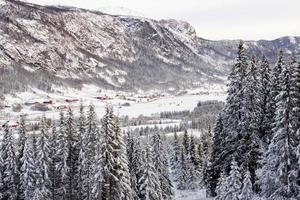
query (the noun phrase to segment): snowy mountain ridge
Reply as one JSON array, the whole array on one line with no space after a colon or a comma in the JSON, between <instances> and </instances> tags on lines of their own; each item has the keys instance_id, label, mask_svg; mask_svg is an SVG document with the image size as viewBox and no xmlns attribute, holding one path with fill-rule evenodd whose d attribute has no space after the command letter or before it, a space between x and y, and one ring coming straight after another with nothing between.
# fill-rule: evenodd
<instances>
[{"instance_id":1,"label":"snowy mountain ridge","mask_svg":"<svg viewBox=\"0 0 300 200\"><path fill-rule=\"evenodd\" d=\"M158 89L156 90L167 91L171 88L176 91L200 87L204 84L222 85L236 54L236 50L239 40L232 40L212 41L198 37L193 27L186 22L171 19L158 21L141 17L118 15L112 15L97 11L69 7L55 6L43 6L19 1L1 0L0 16L0 79L4 86L0 93L8 93L12 91L24 91L28 86L37 87L44 90L51 90L51 85L80 86L85 83L94 84L107 89L131 91ZM254 54L266 54L272 64L276 61L276 53L279 48L283 49L285 53L300 56L300 37L285 37L270 41L246 41L247 50ZM8 84L9 80L14 80L13 84Z\"/></svg>"}]
</instances>

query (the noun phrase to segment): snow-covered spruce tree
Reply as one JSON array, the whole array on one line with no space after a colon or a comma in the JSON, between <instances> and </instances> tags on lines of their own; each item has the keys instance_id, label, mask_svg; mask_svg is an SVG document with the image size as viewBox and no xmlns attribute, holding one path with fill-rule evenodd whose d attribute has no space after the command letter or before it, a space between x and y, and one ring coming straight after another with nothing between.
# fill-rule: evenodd
<instances>
[{"instance_id":1,"label":"snow-covered spruce tree","mask_svg":"<svg viewBox=\"0 0 300 200\"><path fill-rule=\"evenodd\" d=\"M190 138L190 157L191 161L194 166L195 170L199 171L200 169L199 165L200 161L199 154L198 156L197 150L197 146L193 135L191 135Z\"/></svg>"},{"instance_id":2,"label":"snow-covered spruce tree","mask_svg":"<svg viewBox=\"0 0 300 200\"><path fill-rule=\"evenodd\" d=\"M224 200L226 195L227 188L227 184L226 179L227 181L226 173L224 172L222 172L219 179L218 180L217 186L216 189L216 195L217 193L215 200Z\"/></svg>"},{"instance_id":3,"label":"snow-covered spruce tree","mask_svg":"<svg viewBox=\"0 0 300 200\"><path fill-rule=\"evenodd\" d=\"M236 150L237 154L236 158L239 162L242 170L249 168L252 183L255 183L256 179L256 175L255 173L258 167L258 161L260 154L260 139L259 135L260 115L260 102L259 100L260 96L257 77L257 67L256 58L252 57L251 61L246 70L246 75L243 81L243 89L244 97L242 100L242 104L240 126L241 134L240 132L239 137L238 145ZM246 171L242 171L243 175Z\"/></svg>"},{"instance_id":4,"label":"snow-covered spruce tree","mask_svg":"<svg viewBox=\"0 0 300 200\"><path fill-rule=\"evenodd\" d=\"M120 199L129 200L133 199L132 190L130 186L130 177L128 167L128 162L126 154L126 148L123 139L121 131L117 118L114 116L112 107L106 107L106 112L102 120L102 129L101 136L102 134L101 147L101 155L102 164L101 168L102 176L102 188L101 193L102 199L110 199L115 200Z\"/></svg>"},{"instance_id":5,"label":"snow-covered spruce tree","mask_svg":"<svg viewBox=\"0 0 300 200\"><path fill-rule=\"evenodd\" d=\"M223 121L224 137L225 135L224 151L222 151L223 157L221 165L224 166L223 169L228 169L231 161L232 152L235 152L239 141L241 137L241 126L239 126L242 116L243 101L244 97L243 88L243 84L246 73L246 70L248 66L248 59L246 55L244 47L242 41L238 48L238 54L234 65L228 78L229 83L228 88L225 108L224 109Z\"/></svg>"},{"instance_id":6,"label":"snow-covered spruce tree","mask_svg":"<svg viewBox=\"0 0 300 200\"><path fill-rule=\"evenodd\" d=\"M52 128L52 132L49 136L50 154L51 161L50 166L50 171L51 189L52 199L59 199L59 188L58 186L60 178L56 170L56 165L58 161L58 160L56 156L57 148L57 141L58 139L56 125L53 121Z\"/></svg>"},{"instance_id":7,"label":"snow-covered spruce tree","mask_svg":"<svg viewBox=\"0 0 300 200\"><path fill-rule=\"evenodd\" d=\"M22 161L23 154L25 146L26 138L26 128L24 116L21 116L18 130L18 137L16 153L17 171L17 184L18 182L17 191L18 189L17 199L23 199L23 194L24 192L22 190L21 183L20 178L21 180L21 168L23 164Z\"/></svg>"},{"instance_id":8,"label":"snow-covered spruce tree","mask_svg":"<svg viewBox=\"0 0 300 200\"><path fill-rule=\"evenodd\" d=\"M25 200L29 200L33 199L35 189L36 173L36 161L34 156L33 145L33 141L32 137L28 136L26 140L26 141L23 153L21 160L22 164L22 166L20 170L21 174L20 179L22 195L21 198Z\"/></svg>"},{"instance_id":9,"label":"snow-covered spruce tree","mask_svg":"<svg viewBox=\"0 0 300 200\"><path fill-rule=\"evenodd\" d=\"M291 90L290 95L292 107L291 114L291 125L292 129L291 138L291 144L290 142L291 148L290 169L291 170L290 174L291 184L292 196L295 197L300 193L300 184L296 182L300 177L296 177L299 175L300 167L299 163L298 165L299 155L297 151L298 146L300 143L300 137L299 133L300 127L300 64L297 62L295 57L294 56L289 59L289 64L291 72L291 76L290 80L291 86Z\"/></svg>"},{"instance_id":10,"label":"snow-covered spruce tree","mask_svg":"<svg viewBox=\"0 0 300 200\"><path fill-rule=\"evenodd\" d=\"M115 160L117 161L114 168L116 169L116 175L115 175L120 181L118 182L119 194L117 197L123 200L133 200L135 195L133 189L131 188L130 175L128 167L128 160L126 152L126 146L124 142L124 138L120 126L119 118L118 117L114 115L114 123L115 139L114 143L117 144L115 152Z\"/></svg>"},{"instance_id":11,"label":"snow-covered spruce tree","mask_svg":"<svg viewBox=\"0 0 300 200\"><path fill-rule=\"evenodd\" d=\"M270 155L271 157L273 156L271 151L268 151L268 147L269 145L267 145L265 150L261 150L264 151L262 158L260 161L261 169L258 169L256 173L257 173L257 177L260 177L257 183L260 187L260 195L264 197L268 197L274 192L275 188L276 175L275 171L276 165L274 165L273 160L274 159L270 159ZM271 77L271 82L272 88L270 96L271 96L270 101L270 107L272 115L272 130L271 135L268 136L265 141L268 144L270 143L272 138L274 134L274 126L276 126L275 120L276 118L276 111L278 104L279 98L277 98L280 93L281 93L283 84L281 79L280 78L282 71L285 65L283 54L282 50L280 50L277 63L276 64L272 70ZM265 145L261 147L265 149Z\"/></svg>"},{"instance_id":12,"label":"snow-covered spruce tree","mask_svg":"<svg viewBox=\"0 0 300 200\"><path fill-rule=\"evenodd\" d=\"M180 148L178 135L175 131L174 136L174 140L172 144L172 148L171 163L171 167L173 176L175 181L177 181L178 177L178 172L180 157Z\"/></svg>"},{"instance_id":13,"label":"snow-covered spruce tree","mask_svg":"<svg viewBox=\"0 0 300 200\"><path fill-rule=\"evenodd\" d=\"M153 163L153 159L152 152L149 145L149 144L148 140L147 143L143 151L143 159L142 163L143 163L140 169L141 173L141 177L138 182L139 182L139 196L141 200L159 200L163 199L162 194L161 186L159 178L157 175L157 172Z\"/></svg>"},{"instance_id":14,"label":"snow-covered spruce tree","mask_svg":"<svg viewBox=\"0 0 300 200\"><path fill-rule=\"evenodd\" d=\"M203 146L202 141L200 141L197 146L197 152L199 160L199 171L201 172L203 168L203 157L204 159L203 150Z\"/></svg>"},{"instance_id":15,"label":"snow-covered spruce tree","mask_svg":"<svg viewBox=\"0 0 300 200\"><path fill-rule=\"evenodd\" d=\"M102 131L101 135L102 135L101 143L102 165L101 171L102 175L102 185L101 183L102 190L101 195L102 195L101 199L113 199L114 195L118 194L116 193L118 192L112 191L116 186L116 182L119 181L114 175L115 171L114 166L115 162L114 153L115 145L118 145L113 143L115 139L114 136L115 136L114 117L112 112L112 108L106 107L106 112L102 120L102 127L101 131Z\"/></svg>"},{"instance_id":16,"label":"snow-covered spruce tree","mask_svg":"<svg viewBox=\"0 0 300 200\"><path fill-rule=\"evenodd\" d=\"M194 191L199 188L199 171L197 170L196 169L191 159L190 155L189 154L187 161L188 159L187 166L188 170L186 171L188 172L187 175L187 187L189 190L193 190Z\"/></svg>"},{"instance_id":17,"label":"snow-covered spruce tree","mask_svg":"<svg viewBox=\"0 0 300 200\"><path fill-rule=\"evenodd\" d=\"M247 170L244 177L243 181L243 185L241 190L240 199L243 200L253 200L254 193L252 189L252 185L250 172L251 171Z\"/></svg>"},{"instance_id":18,"label":"snow-covered spruce tree","mask_svg":"<svg viewBox=\"0 0 300 200\"><path fill-rule=\"evenodd\" d=\"M183 139L182 143L184 150L188 156L189 152L190 147L189 149L190 144L190 140L187 130L184 130Z\"/></svg>"},{"instance_id":19,"label":"snow-covered spruce tree","mask_svg":"<svg viewBox=\"0 0 300 200\"><path fill-rule=\"evenodd\" d=\"M40 133L37 135L36 148L37 153L36 158L36 178L35 193L38 193L40 198L41 199L45 200L52 199L51 188L50 169L51 163L51 159L50 155L51 155L49 140L49 136L48 129L45 116L43 116L40 123Z\"/></svg>"},{"instance_id":20,"label":"snow-covered spruce tree","mask_svg":"<svg viewBox=\"0 0 300 200\"><path fill-rule=\"evenodd\" d=\"M268 61L266 57L264 55L261 61L258 75L258 80L257 80L259 84L256 85L257 82L254 83L256 87L252 90L259 94L255 97L260 101L256 102L258 103L258 108L260 108L255 111L258 113L259 138L260 137L263 143L263 146L267 146L269 143L272 136L272 122L273 124L272 118L274 114L272 110L271 103L272 105L272 89L273 89L272 85L271 72L272 72Z\"/></svg>"},{"instance_id":21,"label":"snow-covered spruce tree","mask_svg":"<svg viewBox=\"0 0 300 200\"><path fill-rule=\"evenodd\" d=\"M84 110L84 106L82 102L81 101L79 115L77 122L77 128L79 140L78 143L79 153L78 162L79 164L77 170L75 179L78 181L78 189L77 193L78 199L82 199L84 195L84 189L83 191L84 186L83 182L84 184L83 164L85 148L83 144L84 144L84 138L86 144L86 127L87 125L86 118Z\"/></svg>"},{"instance_id":22,"label":"snow-covered spruce tree","mask_svg":"<svg viewBox=\"0 0 300 200\"><path fill-rule=\"evenodd\" d=\"M18 186L17 179L17 166L16 157L14 149L14 139L11 130L10 131L7 125L5 127L4 134L2 142L1 151L1 156L3 164L2 165L2 182L3 182L1 190L1 195L3 199L12 200L16 200L17 198L17 190Z\"/></svg>"},{"instance_id":23,"label":"snow-covered spruce tree","mask_svg":"<svg viewBox=\"0 0 300 200\"><path fill-rule=\"evenodd\" d=\"M187 155L185 150L184 149L184 148L182 144L180 148L181 150L179 165L179 174L178 178L177 189L182 190L186 190L188 187L188 177L189 175L188 170L189 170L188 166Z\"/></svg>"},{"instance_id":24,"label":"snow-covered spruce tree","mask_svg":"<svg viewBox=\"0 0 300 200\"><path fill-rule=\"evenodd\" d=\"M277 97L279 94L281 90L281 81L279 78L285 64L286 64L285 59L283 55L283 51L281 50L280 49L278 56L277 62L273 68L271 70L271 78L270 76L271 81L271 85L270 102L270 111L272 116L271 119L272 124L271 128L273 129L274 128L276 112L278 99ZM273 131L272 131L267 139L267 146L265 145L267 148L270 143L273 136Z\"/></svg>"},{"instance_id":25,"label":"snow-covered spruce tree","mask_svg":"<svg viewBox=\"0 0 300 200\"><path fill-rule=\"evenodd\" d=\"M213 160L212 167L211 179L209 180L210 188L212 195L215 195L215 191L216 183L220 175L220 169L224 169L227 171L229 171L232 156L238 156L236 151L242 137L240 122L242 117L242 112L244 95L243 90L243 84L248 64L248 60L242 41L238 48L238 54L234 65L228 78L229 83L228 88L225 108L222 112L222 143L219 149L215 146L219 141L215 142L213 148L218 150L219 155ZM239 159L239 157L236 158Z\"/></svg>"},{"instance_id":26,"label":"snow-covered spruce tree","mask_svg":"<svg viewBox=\"0 0 300 200\"><path fill-rule=\"evenodd\" d=\"M80 164L79 161L79 153L80 149L79 142L79 134L77 131L77 129L73 113L73 112L69 107L67 114L67 116L65 124L65 128L67 147L69 154L67 160L67 164L69 171L70 169L67 182L68 186L68 195L70 199L75 199L77 196L79 189L78 184L79 186L79 181L77 176L76 175Z\"/></svg>"},{"instance_id":27,"label":"snow-covered spruce tree","mask_svg":"<svg viewBox=\"0 0 300 200\"><path fill-rule=\"evenodd\" d=\"M231 168L228 178L227 176L226 185L225 196L224 200L239 200L239 197L241 189L241 179L240 170L237 162L236 162L234 158L231 164Z\"/></svg>"},{"instance_id":28,"label":"snow-covered spruce tree","mask_svg":"<svg viewBox=\"0 0 300 200\"><path fill-rule=\"evenodd\" d=\"M57 133L57 143L56 154L55 156L57 160L56 167L56 171L58 175L59 180L57 182L58 189L57 190L59 193L60 198L64 200L70 198L70 186L69 182L70 178L70 168L68 165L68 159L70 154L69 147L68 149L70 141L69 142L66 131L66 120L63 112L61 110L60 112L60 116Z\"/></svg>"},{"instance_id":29,"label":"snow-covered spruce tree","mask_svg":"<svg viewBox=\"0 0 300 200\"><path fill-rule=\"evenodd\" d=\"M135 199L139 199L139 185L138 181L141 177L141 175L139 171L139 169L142 165L142 150L140 138L139 136L134 136L134 133L130 132L129 131L126 139L127 139L126 147L127 151L128 162L128 166L130 175L131 187L134 191Z\"/></svg>"},{"instance_id":30,"label":"snow-covered spruce tree","mask_svg":"<svg viewBox=\"0 0 300 200\"><path fill-rule=\"evenodd\" d=\"M291 167L292 159L295 157L292 145L295 141L295 135L293 134L292 123L292 119L291 114L293 106L291 100L291 75L290 68L286 65L285 65L280 76L281 84L281 91L277 97L277 108L275 121L274 134L266 154L268 156L266 159L268 165L265 165L269 168L264 167L262 174L266 171L270 170L273 174L267 178L271 178L270 179L268 184L275 184L273 185L262 185L262 194L271 196L266 196L266 198L275 199L283 199L295 197L294 194L295 188L293 188L293 172ZM266 183L263 179L261 182ZM273 191L266 191L266 189L271 190ZM264 179L264 176L260 178Z\"/></svg>"},{"instance_id":31,"label":"snow-covered spruce tree","mask_svg":"<svg viewBox=\"0 0 300 200\"><path fill-rule=\"evenodd\" d=\"M209 183L208 182L210 175L211 162L212 146L213 142L212 139L213 139L210 126L208 126L207 131L206 130L202 136L201 135L200 141L202 144L202 151L203 155L201 159L202 159L202 170L201 168L202 176L202 185L204 185L207 187Z\"/></svg>"},{"instance_id":32,"label":"snow-covered spruce tree","mask_svg":"<svg viewBox=\"0 0 300 200\"><path fill-rule=\"evenodd\" d=\"M89 200L93 199L92 190L92 181L91 183L93 172L93 166L95 155L95 149L96 145L95 145L98 128L97 117L93 105L90 105L86 121L86 131L82 137L82 147L80 151L80 164L81 170L80 168L81 176L81 182L80 199L85 200Z\"/></svg>"},{"instance_id":33,"label":"snow-covered spruce tree","mask_svg":"<svg viewBox=\"0 0 300 200\"><path fill-rule=\"evenodd\" d=\"M293 107L291 115L292 115L292 125L293 131L294 133L298 131L300 128L300 65L297 61L295 57L291 57L289 60L288 64L289 64L291 72L291 102ZM293 144L296 148L300 141L300 138L296 138L298 139L295 144Z\"/></svg>"},{"instance_id":34,"label":"snow-covered spruce tree","mask_svg":"<svg viewBox=\"0 0 300 200\"><path fill-rule=\"evenodd\" d=\"M91 199L95 199L96 200L101 199L101 183L102 179L101 168L101 144L100 139L101 141L101 135L99 130L97 128L95 138L96 139L95 144L95 154L94 161L92 165L92 171L91 180L92 192Z\"/></svg>"},{"instance_id":35,"label":"snow-covered spruce tree","mask_svg":"<svg viewBox=\"0 0 300 200\"><path fill-rule=\"evenodd\" d=\"M280 50L279 53L277 62L273 68L272 67L271 76L271 88L272 86L271 92L270 105L272 116L272 121L273 125L272 128L274 128L275 117L276 111L277 98L276 98L279 94L281 90L281 86L279 77L285 64L285 63L282 50ZM273 134L273 131L268 139L268 144L269 144L272 138Z\"/></svg>"},{"instance_id":36,"label":"snow-covered spruce tree","mask_svg":"<svg viewBox=\"0 0 300 200\"><path fill-rule=\"evenodd\" d=\"M169 175L169 169L168 164L167 157L165 154L163 144L160 133L157 131L153 134L152 139L152 149L154 158L153 159L154 165L157 171L161 186L162 194L163 199L167 200L172 199L174 194L171 181ZM194 165L193 168L194 170Z\"/></svg>"},{"instance_id":37,"label":"snow-covered spruce tree","mask_svg":"<svg viewBox=\"0 0 300 200\"><path fill-rule=\"evenodd\" d=\"M213 137L212 151L211 160L211 167L209 171L208 172L208 178L207 176L208 183L207 188L207 192L209 196L215 196L216 194L215 189L217 186L218 180L220 176L221 171L225 170L219 167L221 167L220 163L222 162L221 152L224 147L222 145L224 141L223 138L223 126L222 113L220 113L217 118L215 126L213 132L214 132ZM202 147L201 143L199 144L201 151L199 149L197 153L201 153L201 155L199 155L202 161L203 154Z\"/></svg>"}]
</instances>

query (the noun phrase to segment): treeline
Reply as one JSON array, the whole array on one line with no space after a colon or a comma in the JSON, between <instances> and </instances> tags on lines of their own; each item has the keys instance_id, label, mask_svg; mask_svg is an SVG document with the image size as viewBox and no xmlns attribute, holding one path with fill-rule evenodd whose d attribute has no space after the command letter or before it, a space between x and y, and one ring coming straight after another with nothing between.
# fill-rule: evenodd
<instances>
[{"instance_id":1,"label":"treeline","mask_svg":"<svg viewBox=\"0 0 300 200\"><path fill-rule=\"evenodd\" d=\"M129 134L124 138L119 125L119 119L114 115L112 107L107 107L100 124L92 105L86 113L82 105L79 116L75 118L73 112L70 108L66 113L61 112L59 120L49 125L43 116L40 122L38 132L27 132L24 117L20 121L20 126L17 131L10 130L6 125L4 131L0 151L0 199L7 200L68 200L91 200L95 199L120 200L149 200L172 199L174 194L169 175L169 170L166 152L166 145L159 132L152 133L146 137L139 137Z\"/></svg>"},{"instance_id":2,"label":"treeline","mask_svg":"<svg viewBox=\"0 0 300 200\"><path fill-rule=\"evenodd\" d=\"M285 58L282 51L280 51L277 64L271 68L267 59L263 56L260 60L253 56L251 58L246 54L242 42L238 50L238 55L229 77L228 94L225 107L218 117L214 132L211 166L208 175L208 189L212 196L216 196L220 200L233 200L237 199L252 200L256 195L270 200L287 199L300 199L300 66L295 57Z\"/></svg>"}]
</instances>

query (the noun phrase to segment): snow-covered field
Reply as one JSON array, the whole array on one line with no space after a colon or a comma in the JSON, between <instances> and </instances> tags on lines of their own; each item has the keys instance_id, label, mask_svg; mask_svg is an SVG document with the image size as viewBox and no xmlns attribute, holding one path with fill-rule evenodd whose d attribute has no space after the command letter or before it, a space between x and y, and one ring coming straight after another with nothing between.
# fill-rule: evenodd
<instances>
[{"instance_id":1,"label":"snow-covered field","mask_svg":"<svg viewBox=\"0 0 300 200\"><path fill-rule=\"evenodd\" d=\"M17 102L23 107L21 112L13 112L11 107L5 109L0 112L0 120L16 120L21 113L27 115L27 119L33 120L43 114L50 118L57 118L59 113L58 107L64 107L64 109L71 107L75 112L79 110L80 102L81 100L85 106L87 106L92 103L95 107L97 113L99 117L103 116L106 105L112 105L119 116L123 116L127 115L130 117L136 117L140 115L149 116L165 111L174 111L193 110L199 101L214 100L225 100L225 94L221 92L214 92L203 94L188 93L181 96L172 96L164 94L162 95L152 94L148 95L118 92L105 90L100 90L99 88L87 85L81 90L58 88L55 93L48 93L35 89L30 92L25 92L14 95L6 95L6 105L11 106ZM45 112L39 111L33 111L30 106L25 105L26 102L39 102L48 101L51 100L53 104L49 105L50 110ZM76 102L67 103L65 99L77 99ZM96 99L96 97L105 97L105 100ZM128 103L128 105L124 105L124 103Z\"/></svg>"}]
</instances>

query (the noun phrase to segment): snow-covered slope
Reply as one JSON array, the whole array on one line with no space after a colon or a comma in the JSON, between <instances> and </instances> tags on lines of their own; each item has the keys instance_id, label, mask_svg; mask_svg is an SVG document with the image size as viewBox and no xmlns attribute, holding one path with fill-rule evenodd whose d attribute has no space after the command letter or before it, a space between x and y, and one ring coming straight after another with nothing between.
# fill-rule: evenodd
<instances>
[{"instance_id":1,"label":"snow-covered slope","mask_svg":"<svg viewBox=\"0 0 300 200\"><path fill-rule=\"evenodd\" d=\"M52 89L52 84L79 87L84 83L91 83L108 89L136 91L141 90L145 91L150 90L175 91L200 87L204 84L224 84L225 77L234 58L238 41L210 41L198 37L193 27L186 22L174 20L164 20L158 21L140 17L112 15L96 11L74 8L55 6L43 6L17 1L0 0L0 81L3 86L0 90L0 94L15 91L26 90L27 86L35 87L48 91ZM255 54L263 52L271 59L271 63L275 62L276 51L281 47L288 53L300 54L300 37L285 37L272 41L250 41L246 43L249 51Z\"/></svg>"}]
</instances>

